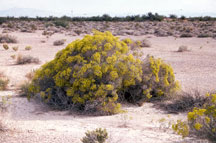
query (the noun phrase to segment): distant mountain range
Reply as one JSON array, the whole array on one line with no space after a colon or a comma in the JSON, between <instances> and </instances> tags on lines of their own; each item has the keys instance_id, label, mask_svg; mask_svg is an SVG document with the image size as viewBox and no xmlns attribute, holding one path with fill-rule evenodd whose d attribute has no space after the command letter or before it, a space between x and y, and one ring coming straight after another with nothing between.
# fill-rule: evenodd
<instances>
[{"instance_id":1,"label":"distant mountain range","mask_svg":"<svg viewBox=\"0 0 216 143\"><path fill-rule=\"evenodd\" d=\"M5 10L0 10L0 16L4 16L2 17L9 16L19 17L24 16L33 17L33 18L37 16L44 17L55 16L59 17L65 15L63 14L54 12L41 10L26 8L13 8Z\"/></svg>"}]
</instances>

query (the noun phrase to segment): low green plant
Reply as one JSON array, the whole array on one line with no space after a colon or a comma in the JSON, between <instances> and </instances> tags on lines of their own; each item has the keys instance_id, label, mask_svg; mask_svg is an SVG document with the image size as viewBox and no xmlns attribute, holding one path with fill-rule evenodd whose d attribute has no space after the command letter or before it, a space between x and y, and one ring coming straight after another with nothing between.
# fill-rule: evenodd
<instances>
[{"instance_id":1,"label":"low green plant","mask_svg":"<svg viewBox=\"0 0 216 143\"><path fill-rule=\"evenodd\" d=\"M108 138L108 134L106 130L106 129L97 128L96 130L92 131L88 131L84 134L87 135L81 139L82 143L105 143L105 142Z\"/></svg>"}]
</instances>

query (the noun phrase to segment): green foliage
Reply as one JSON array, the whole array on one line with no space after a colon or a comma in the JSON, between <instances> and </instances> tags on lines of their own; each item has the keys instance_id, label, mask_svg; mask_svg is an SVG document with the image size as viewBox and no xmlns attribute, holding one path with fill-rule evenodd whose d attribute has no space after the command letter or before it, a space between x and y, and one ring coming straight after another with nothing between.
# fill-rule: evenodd
<instances>
[{"instance_id":1,"label":"green foliage","mask_svg":"<svg viewBox=\"0 0 216 143\"><path fill-rule=\"evenodd\" d=\"M58 21L54 21L55 26L58 26L66 28L68 26L68 22L63 20L56 20Z\"/></svg>"},{"instance_id":2,"label":"green foliage","mask_svg":"<svg viewBox=\"0 0 216 143\"><path fill-rule=\"evenodd\" d=\"M207 96L209 100L200 108L195 107L192 112L188 112L187 118L187 122L184 122L184 129L177 125L181 122L182 124L182 121L178 121L179 123L173 125L173 129L178 133L184 136L190 135L189 134L189 133L193 133L197 135L199 136L197 137L202 137L215 141L216 139L216 99L216 94L212 93L212 94L207 93L209 94L205 95ZM186 132L188 133L186 134L182 134Z\"/></svg>"},{"instance_id":3,"label":"green foliage","mask_svg":"<svg viewBox=\"0 0 216 143\"><path fill-rule=\"evenodd\" d=\"M45 64L38 70L36 72L32 82L29 86L29 90L30 96L38 95L38 93L45 102L54 107L63 108L67 108L72 105L85 112L91 112L100 111L101 114L112 114L120 112L121 105L119 102L122 98L130 101L137 102L144 98L159 97L157 96L163 97L174 93L179 87L175 80L172 68L159 59L155 59L152 57L147 57L143 63L140 59L134 57L129 51L130 49L135 48L129 46L134 43L127 40L121 41L109 32L102 33L97 31L95 31L93 36L87 35L81 40L77 40L68 45L66 48L57 53L55 59Z\"/></svg>"},{"instance_id":4,"label":"green foliage","mask_svg":"<svg viewBox=\"0 0 216 143\"><path fill-rule=\"evenodd\" d=\"M84 134L86 134L85 138L84 136L81 141L83 142L81 143L105 143L105 142L108 138L108 134L106 130L106 129L97 128L96 130L92 131L88 131Z\"/></svg>"}]
</instances>

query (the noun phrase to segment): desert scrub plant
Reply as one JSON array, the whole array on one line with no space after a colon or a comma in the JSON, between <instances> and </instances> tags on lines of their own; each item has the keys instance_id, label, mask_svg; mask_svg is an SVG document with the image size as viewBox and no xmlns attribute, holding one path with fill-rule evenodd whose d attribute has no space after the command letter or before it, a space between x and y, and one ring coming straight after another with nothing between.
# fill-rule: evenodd
<instances>
[{"instance_id":1,"label":"desert scrub plant","mask_svg":"<svg viewBox=\"0 0 216 143\"><path fill-rule=\"evenodd\" d=\"M32 70L32 71L26 74L25 77L28 79L26 80L20 84L19 89L19 95L22 97L27 97L29 90L28 89L32 79L33 79L33 78L35 74L35 70Z\"/></svg>"},{"instance_id":2,"label":"desert scrub plant","mask_svg":"<svg viewBox=\"0 0 216 143\"><path fill-rule=\"evenodd\" d=\"M135 58L129 51L133 49L128 42L121 41L109 32L103 32L95 31L93 35L87 35L81 40L77 40L68 45L67 47L56 54L55 59L47 63L37 70L31 84L29 86L29 96L32 97L39 94L43 100L52 107L64 109L74 107L85 113L110 114L121 112L121 105L120 103L121 99L132 99L136 102L145 98L157 97L158 96L162 97L170 95L179 87L175 81L175 80L172 68L161 60L149 56L143 63L139 58Z\"/></svg>"},{"instance_id":3,"label":"desert scrub plant","mask_svg":"<svg viewBox=\"0 0 216 143\"><path fill-rule=\"evenodd\" d=\"M87 135L81 139L82 143L105 143L105 142L108 138L108 134L106 130L107 129L96 128L98 129L96 129L93 131L88 131L84 134Z\"/></svg>"},{"instance_id":4,"label":"desert scrub plant","mask_svg":"<svg viewBox=\"0 0 216 143\"><path fill-rule=\"evenodd\" d=\"M20 47L16 46L11 48L15 51L18 51L18 48Z\"/></svg>"},{"instance_id":5,"label":"desert scrub plant","mask_svg":"<svg viewBox=\"0 0 216 143\"><path fill-rule=\"evenodd\" d=\"M175 113L175 114L187 112L192 111L194 107L200 108L201 107L206 103L210 101L209 100L206 96L204 96L197 90L196 90L192 92L186 92L182 91L180 92L173 98L172 99L165 102L156 103L154 106L159 109L161 110L161 109L169 113Z\"/></svg>"},{"instance_id":6,"label":"desert scrub plant","mask_svg":"<svg viewBox=\"0 0 216 143\"><path fill-rule=\"evenodd\" d=\"M3 44L3 48L6 50L10 49L9 48L8 44L4 43L6 44Z\"/></svg>"},{"instance_id":7,"label":"desert scrub plant","mask_svg":"<svg viewBox=\"0 0 216 143\"><path fill-rule=\"evenodd\" d=\"M184 33L180 35L180 38L188 38L193 37L193 35L189 33Z\"/></svg>"},{"instance_id":8,"label":"desert scrub plant","mask_svg":"<svg viewBox=\"0 0 216 143\"><path fill-rule=\"evenodd\" d=\"M60 27L58 26L62 27L67 28L68 26L69 25L67 21L61 20L56 20L58 21L54 21L55 26Z\"/></svg>"},{"instance_id":9,"label":"desert scrub plant","mask_svg":"<svg viewBox=\"0 0 216 143\"><path fill-rule=\"evenodd\" d=\"M142 81L140 82L136 82L136 84L131 86L128 88L124 88L124 90L123 94L121 93L124 97L123 98L130 102L137 103L139 104L137 105L142 105L143 102L150 99L153 100L157 100L166 98L170 98L175 95L180 90L180 86L178 81L175 80L175 76L173 70L171 66L165 63L160 59L156 59L152 56L147 56L144 60L142 66Z\"/></svg>"},{"instance_id":10,"label":"desert scrub plant","mask_svg":"<svg viewBox=\"0 0 216 143\"><path fill-rule=\"evenodd\" d=\"M3 72L0 72L0 92L2 90L6 90L8 86L9 82L9 79L5 76Z\"/></svg>"},{"instance_id":11,"label":"desert scrub plant","mask_svg":"<svg viewBox=\"0 0 216 143\"><path fill-rule=\"evenodd\" d=\"M190 134L194 134L201 138L205 138L211 140L211 141L215 141L216 139L216 94L214 93L211 94L207 93L206 96L207 96L209 100L203 106L199 108L195 107L192 112L188 112L187 117L187 121L182 121L180 120L176 123L178 124L173 124L173 130L184 137L190 135Z\"/></svg>"},{"instance_id":12,"label":"desert scrub plant","mask_svg":"<svg viewBox=\"0 0 216 143\"><path fill-rule=\"evenodd\" d=\"M4 124L4 114L7 110L8 106L10 105L10 101L8 100L12 97L9 95L7 96L2 96L0 100L0 133L6 131L6 128Z\"/></svg>"},{"instance_id":13,"label":"desert scrub plant","mask_svg":"<svg viewBox=\"0 0 216 143\"><path fill-rule=\"evenodd\" d=\"M15 37L8 35L0 35L0 43L17 43L17 39Z\"/></svg>"},{"instance_id":14,"label":"desert scrub plant","mask_svg":"<svg viewBox=\"0 0 216 143\"><path fill-rule=\"evenodd\" d=\"M10 57L13 59L17 58L16 57L16 55L11 55Z\"/></svg>"},{"instance_id":15,"label":"desert scrub plant","mask_svg":"<svg viewBox=\"0 0 216 143\"><path fill-rule=\"evenodd\" d=\"M141 43L140 46L143 47L151 47L151 44L149 40L145 39L144 39L139 42Z\"/></svg>"},{"instance_id":16,"label":"desert scrub plant","mask_svg":"<svg viewBox=\"0 0 216 143\"><path fill-rule=\"evenodd\" d=\"M29 51L33 48L30 46L26 46L25 49L27 51Z\"/></svg>"},{"instance_id":17,"label":"desert scrub plant","mask_svg":"<svg viewBox=\"0 0 216 143\"><path fill-rule=\"evenodd\" d=\"M62 40L58 40L54 41L53 45L56 46L64 45L64 44L66 40L67 39L60 39Z\"/></svg>"},{"instance_id":18,"label":"desert scrub plant","mask_svg":"<svg viewBox=\"0 0 216 143\"><path fill-rule=\"evenodd\" d=\"M38 64L40 62L38 58L35 58L31 56L18 55L16 60L16 64L18 65L23 64L28 64L33 63Z\"/></svg>"},{"instance_id":19,"label":"desert scrub plant","mask_svg":"<svg viewBox=\"0 0 216 143\"><path fill-rule=\"evenodd\" d=\"M182 46L181 45L177 51L178 52L182 52L189 51L188 47L183 45Z\"/></svg>"}]
</instances>

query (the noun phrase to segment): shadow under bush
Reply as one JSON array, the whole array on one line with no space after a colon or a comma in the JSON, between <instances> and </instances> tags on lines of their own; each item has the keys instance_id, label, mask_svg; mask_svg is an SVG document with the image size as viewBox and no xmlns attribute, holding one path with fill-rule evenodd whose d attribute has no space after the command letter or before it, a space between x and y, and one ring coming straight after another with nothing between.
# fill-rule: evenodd
<instances>
[{"instance_id":1,"label":"shadow under bush","mask_svg":"<svg viewBox=\"0 0 216 143\"><path fill-rule=\"evenodd\" d=\"M208 98L205 96L201 95L199 91L197 90L193 91L195 92L189 92L191 93L185 92L181 92L176 95L175 94L175 98L172 98L163 102L155 102L154 107L158 109L163 110L169 113L173 113L176 114L185 112L192 111L194 107L202 107L205 103L209 102Z\"/></svg>"}]
</instances>

